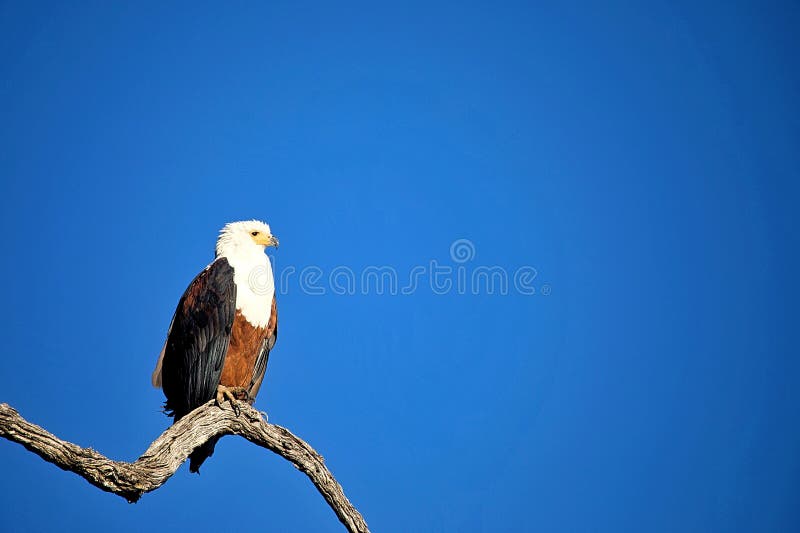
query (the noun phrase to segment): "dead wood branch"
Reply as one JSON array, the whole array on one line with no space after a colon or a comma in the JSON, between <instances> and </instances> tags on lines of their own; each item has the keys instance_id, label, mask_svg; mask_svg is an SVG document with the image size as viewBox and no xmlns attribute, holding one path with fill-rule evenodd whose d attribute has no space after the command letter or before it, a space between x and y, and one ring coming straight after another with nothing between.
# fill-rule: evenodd
<instances>
[{"instance_id":1,"label":"dead wood branch","mask_svg":"<svg viewBox=\"0 0 800 533\"><path fill-rule=\"evenodd\" d=\"M8 404L0 404L0 436L17 443L64 470L74 472L102 490L116 494L134 503L145 493L156 490L170 478L193 450L213 437L220 435L238 435L283 457L308 476L344 525L353 533L369 533L363 518L346 497L341 487L324 464L324 459L312 447L283 427L267 423L259 411L242 403L239 417L230 408L220 409L212 401L195 410L170 427L154 441L139 459L132 463L111 460L94 450L61 440L42 428L25 420Z\"/></svg>"}]
</instances>

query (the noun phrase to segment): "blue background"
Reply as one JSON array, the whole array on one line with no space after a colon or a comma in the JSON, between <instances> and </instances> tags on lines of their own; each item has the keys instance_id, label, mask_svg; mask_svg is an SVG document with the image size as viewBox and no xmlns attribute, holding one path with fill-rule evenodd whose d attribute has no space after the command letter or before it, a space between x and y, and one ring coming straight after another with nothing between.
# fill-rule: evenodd
<instances>
[{"instance_id":1,"label":"blue background","mask_svg":"<svg viewBox=\"0 0 800 533\"><path fill-rule=\"evenodd\" d=\"M257 405L317 448L374 531L664 531L797 531L800 526L800 366L796 349L799 145L798 4L794 2L634 2L481 4L56 2L0 2L0 187L3 297L0 399L57 435L121 460L134 460L169 423L148 380L177 300L192 277L211 260L217 231L228 220L266 219L282 241L275 268L389 265L404 273L433 259L448 265L451 242L469 238L477 254L468 265L535 266L537 294L435 294L425 285L410 295L308 295L293 284L279 297L280 335ZM8 442L0 442L0 530L249 530L253 521L273 531L343 531L334 515L307 479L283 459L229 436L196 477L184 466L161 488L132 506Z\"/></svg>"}]
</instances>

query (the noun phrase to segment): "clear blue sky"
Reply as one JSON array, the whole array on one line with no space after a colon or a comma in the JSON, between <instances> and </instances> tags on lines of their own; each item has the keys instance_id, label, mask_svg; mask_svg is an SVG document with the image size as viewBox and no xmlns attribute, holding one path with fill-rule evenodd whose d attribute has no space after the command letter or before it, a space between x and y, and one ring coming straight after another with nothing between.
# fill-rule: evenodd
<instances>
[{"instance_id":1,"label":"clear blue sky","mask_svg":"<svg viewBox=\"0 0 800 533\"><path fill-rule=\"evenodd\" d=\"M163 396L148 380L177 300L190 280L211 259L216 232L225 221L265 218L281 240L275 270L389 267L402 274L432 262L453 266L450 243L468 238L475 254L463 267L536 268L535 294L432 290L424 281L410 294L313 294L294 283L279 295L280 334L257 405L317 448L375 532L443 531L632 532L786 532L800 529L800 361L797 356L798 186L800 167L799 5L795 2L638 2L470 4L75 2L0 2L0 220L3 230L1 399L55 434L118 459L134 460L170 422L159 411ZM228 436L198 478L182 467L164 487L132 506L6 441L0 442L0 530L135 532L151 528L219 532L262 522L269 531L343 531L333 514L306 478L278 457Z\"/></svg>"}]
</instances>

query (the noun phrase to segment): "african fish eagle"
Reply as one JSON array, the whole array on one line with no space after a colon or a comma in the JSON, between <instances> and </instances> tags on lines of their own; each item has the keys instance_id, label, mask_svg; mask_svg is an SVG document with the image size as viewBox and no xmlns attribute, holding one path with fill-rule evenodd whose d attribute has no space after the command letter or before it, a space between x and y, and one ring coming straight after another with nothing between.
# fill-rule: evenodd
<instances>
[{"instance_id":1,"label":"african fish eagle","mask_svg":"<svg viewBox=\"0 0 800 533\"><path fill-rule=\"evenodd\" d=\"M166 397L165 412L177 421L197 407L214 398L221 407L226 398L235 409L238 399L253 403L264 378L269 354L277 339L277 313L273 273L269 260L264 252L267 246L278 246L278 241L264 222L253 220L229 223L222 228L216 244L216 258L190 284L180 299L169 328L167 338L152 376L152 385L162 388ZM212 455L217 439L212 439L190 454L190 472L197 472L205 459Z\"/></svg>"}]
</instances>

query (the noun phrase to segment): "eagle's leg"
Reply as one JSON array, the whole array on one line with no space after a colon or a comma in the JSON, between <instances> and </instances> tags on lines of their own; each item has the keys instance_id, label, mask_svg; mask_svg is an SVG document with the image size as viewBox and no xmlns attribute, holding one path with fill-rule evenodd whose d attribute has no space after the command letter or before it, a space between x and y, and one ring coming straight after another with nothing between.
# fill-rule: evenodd
<instances>
[{"instance_id":1,"label":"eagle's leg","mask_svg":"<svg viewBox=\"0 0 800 533\"><path fill-rule=\"evenodd\" d=\"M216 403L220 408L227 399L237 417L240 413L240 409L237 401L242 398L247 399L248 395L247 391L242 387L227 387L223 385L218 385L216 396Z\"/></svg>"}]
</instances>

